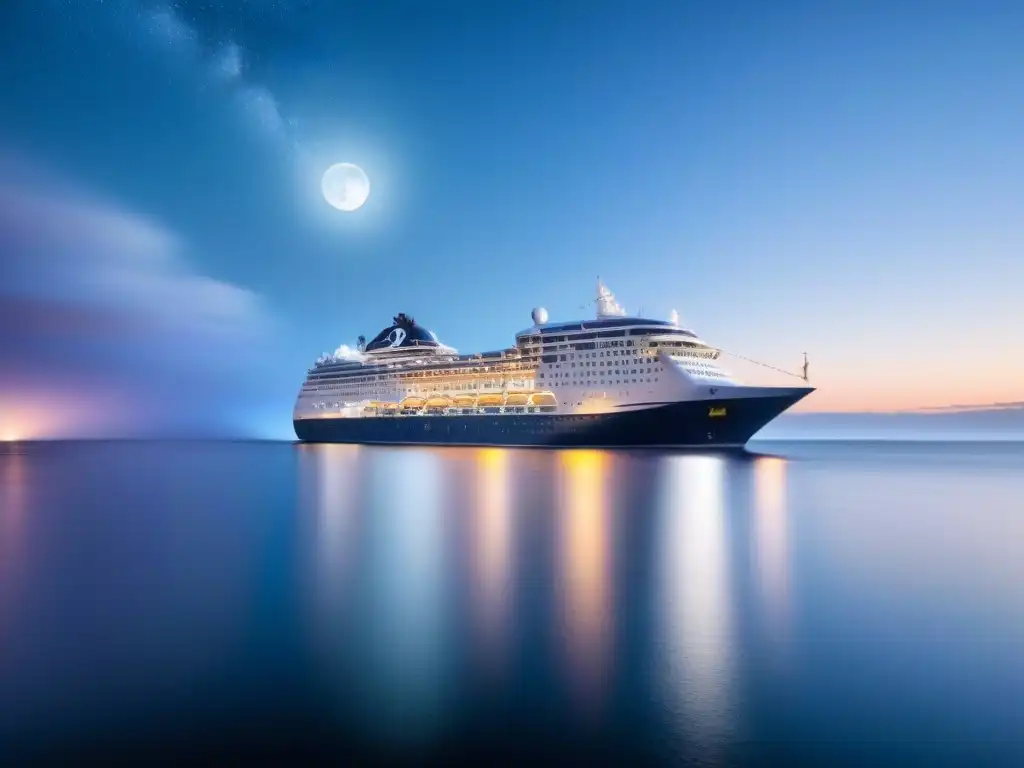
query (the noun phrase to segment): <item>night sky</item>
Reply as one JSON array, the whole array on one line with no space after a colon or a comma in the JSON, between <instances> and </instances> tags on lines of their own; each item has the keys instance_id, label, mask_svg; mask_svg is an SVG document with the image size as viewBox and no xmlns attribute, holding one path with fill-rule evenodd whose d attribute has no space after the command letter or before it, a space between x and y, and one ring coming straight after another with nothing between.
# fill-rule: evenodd
<instances>
[{"instance_id":1,"label":"night sky","mask_svg":"<svg viewBox=\"0 0 1024 768\"><path fill-rule=\"evenodd\" d=\"M805 404L811 410L883 410L1020 400L1024 394L1024 8L1020 3L515 2L278 0L156 3L127 0L7 0L0 4L0 428L17 436L202 434L289 437L292 402L307 368L319 354L374 334L404 310L463 352L508 346L539 304L556 320L589 317L598 274L628 310L666 318L672 309L713 345L795 371L807 350L817 391ZM319 190L327 166L344 160L364 167L373 185L368 204L351 214L329 208Z\"/></svg>"}]
</instances>

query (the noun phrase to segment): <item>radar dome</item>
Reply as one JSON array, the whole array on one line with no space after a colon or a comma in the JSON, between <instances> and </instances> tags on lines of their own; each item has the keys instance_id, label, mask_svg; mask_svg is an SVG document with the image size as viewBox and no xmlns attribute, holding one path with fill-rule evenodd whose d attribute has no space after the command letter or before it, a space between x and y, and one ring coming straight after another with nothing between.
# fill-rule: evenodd
<instances>
[{"instance_id":1,"label":"radar dome","mask_svg":"<svg viewBox=\"0 0 1024 768\"><path fill-rule=\"evenodd\" d=\"M548 313L546 309L542 307L537 307L532 312L532 318L535 325L542 325L548 322Z\"/></svg>"}]
</instances>

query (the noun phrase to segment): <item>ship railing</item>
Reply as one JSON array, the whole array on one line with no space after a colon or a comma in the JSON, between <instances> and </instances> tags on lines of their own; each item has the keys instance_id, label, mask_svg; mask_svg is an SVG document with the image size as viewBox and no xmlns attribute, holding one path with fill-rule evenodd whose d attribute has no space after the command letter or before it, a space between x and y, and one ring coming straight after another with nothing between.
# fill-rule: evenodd
<instances>
[{"instance_id":1,"label":"ship railing","mask_svg":"<svg viewBox=\"0 0 1024 768\"><path fill-rule=\"evenodd\" d=\"M456 415L518 413L549 413L557 411L557 399L551 391L513 391L502 393L493 392L478 394L461 393L452 395L436 393L423 396L411 395L404 398L399 402L381 401L372 401L362 409L368 415L375 413L383 415Z\"/></svg>"},{"instance_id":2,"label":"ship railing","mask_svg":"<svg viewBox=\"0 0 1024 768\"><path fill-rule=\"evenodd\" d=\"M362 412L367 415L388 416L424 416L487 415L557 413L557 406L553 404L547 405L539 405L527 404L525 405L486 405L466 407L454 405L442 407L438 406L426 408L408 407L403 408L366 406Z\"/></svg>"}]
</instances>

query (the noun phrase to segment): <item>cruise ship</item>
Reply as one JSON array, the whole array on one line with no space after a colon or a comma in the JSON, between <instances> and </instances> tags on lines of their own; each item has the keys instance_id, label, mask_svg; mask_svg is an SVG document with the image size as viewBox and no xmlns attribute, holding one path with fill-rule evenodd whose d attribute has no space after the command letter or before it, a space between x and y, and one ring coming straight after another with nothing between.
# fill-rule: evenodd
<instances>
[{"instance_id":1,"label":"cruise ship","mask_svg":"<svg viewBox=\"0 0 1024 768\"><path fill-rule=\"evenodd\" d=\"M292 413L295 432L300 441L349 443L547 447L686 448L740 449L767 423L814 390L807 383L807 361L798 387L744 386L720 366L722 352L682 325L674 310L669 321L629 316L599 279L594 320L550 323L543 307L532 310L532 326L516 334L514 346L491 352L460 354L403 312L369 342L360 336L357 346L322 356L308 372Z\"/></svg>"}]
</instances>

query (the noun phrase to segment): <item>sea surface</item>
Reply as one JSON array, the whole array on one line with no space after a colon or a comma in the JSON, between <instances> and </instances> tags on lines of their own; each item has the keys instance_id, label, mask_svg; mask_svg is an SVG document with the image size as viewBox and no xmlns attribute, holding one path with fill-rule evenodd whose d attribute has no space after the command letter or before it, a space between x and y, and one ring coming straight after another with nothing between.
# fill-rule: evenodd
<instances>
[{"instance_id":1,"label":"sea surface","mask_svg":"<svg viewBox=\"0 0 1024 768\"><path fill-rule=\"evenodd\" d=\"M0 760L130 758L145 762L220 758L386 762L587 760L591 763L1024 765L1024 443L754 443L751 455L732 457L686 453L390 448L233 442L70 442L0 446Z\"/></svg>"}]
</instances>

